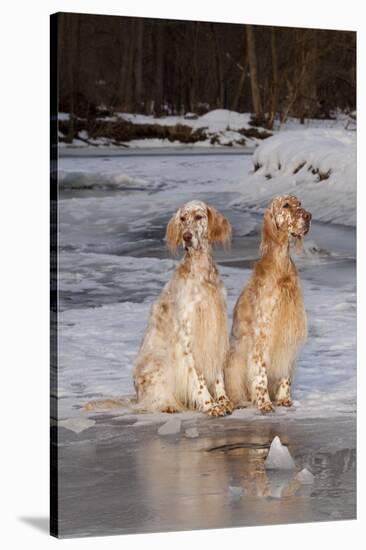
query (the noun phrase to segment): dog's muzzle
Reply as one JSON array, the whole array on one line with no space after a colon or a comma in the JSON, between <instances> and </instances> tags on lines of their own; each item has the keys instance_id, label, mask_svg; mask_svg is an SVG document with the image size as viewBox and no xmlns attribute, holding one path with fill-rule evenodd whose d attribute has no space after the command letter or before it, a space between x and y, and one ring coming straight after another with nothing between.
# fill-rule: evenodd
<instances>
[{"instance_id":1,"label":"dog's muzzle","mask_svg":"<svg viewBox=\"0 0 366 550\"><path fill-rule=\"evenodd\" d=\"M193 236L191 232L190 231L186 231L183 233L183 237L184 243L186 248L190 246L192 246L192 242Z\"/></svg>"},{"instance_id":2,"label":"dog's muzzle","mask_svg":"<svg viewBox=\"0 0 366 550\"><path fill-rule=\"evenodd\" d=\"M301 237L305 236L309 232L311 223L312 215L312 214L304 209L300 208L302 209L298 209L298 217L301 218L302 222L302 228L297 231L290 234L294 237Z\"/></svg>"},{"instance_id":3,"label":"dog's muzzle","mask_svg":"<svg viewBox=\"0 0 366 550\"><path fill-rule=\"evenodd\" d=\"M304 235L305 235L309 232L311 223L312 215L311 213L305 210L303 210L302 215L302 217L304 221Z\"/></svg>"}]
</instances>

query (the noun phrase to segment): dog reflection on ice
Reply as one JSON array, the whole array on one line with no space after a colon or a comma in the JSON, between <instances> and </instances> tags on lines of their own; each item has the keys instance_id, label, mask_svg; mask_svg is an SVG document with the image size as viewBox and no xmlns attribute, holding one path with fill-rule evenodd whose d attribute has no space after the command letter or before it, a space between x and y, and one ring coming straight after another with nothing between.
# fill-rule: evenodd
<instances>
[{"instance_id":1,"label":"dog reflection on ice","mask_svg":"<svg viewBox=\"0 0 366 550\"><path fill-rule=\"evenodd\" d=\"M297 471L267 471L264 467L264 461L268 453L268 448L257 448L258 437L249 435L246 439L247 446L228 449L223 448L232 441L226 436L214 440L219 448L211 451L207 448L207 443L212 445L212 439L205 440L204 436L194 440L180 439L179 444L173 439L159 437L151 439L144 444L144 452L137 455L137 472L138 478L145 488L148 499L147 505L153 514L158 514L163 523L159 526L164 529L164 516L170 517L169 528L189 529L243 525L244 515L246 524L255 524L257 519L263 516L263 506L268 506L272 517L268 515L268 521L285 523L290 520L288 506L283 506L283 498L290 499L292 512L298 518L306 515L307 509L311 504L308 498L312 486L304 486L296 479ZM175 510L179 517L176 525L170 521ZM273 521L273 515L278 516Z\"/></svg>"}]
</instances>

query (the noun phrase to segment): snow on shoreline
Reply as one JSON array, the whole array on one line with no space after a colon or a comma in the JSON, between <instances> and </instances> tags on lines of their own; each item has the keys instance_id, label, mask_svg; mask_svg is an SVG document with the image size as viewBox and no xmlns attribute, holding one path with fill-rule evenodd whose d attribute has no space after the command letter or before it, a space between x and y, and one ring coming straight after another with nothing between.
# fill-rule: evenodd
<instances>
[{"instance_id":1,"label":"snow on shoreline","mask_svg":"<svg viewBox=\"0 0 366 550\"><path fill-rule=\"evenodd\" d=\"M183 124L192 128L196 129L204 127L209 129L212 132L220 132L228 129L235 130L250 127L251 113L240 113L224 109L216 109L196 118L186 118L183 116L176 116L172 115L158 118L158 119L148 115L133 114L125 113L117 113L117 117L122 118L130 122L137 124L159 124L169 126L174 126L178 124Z\"/></svg>"},{"instance_id":2,"label":"snow on shoreline","mask_svg":"<svg viewBox=\"0 0 366 550\"><path fill-rule=\"evenodd\" d=\"M96 147L109 148L119 148L123 146L134 149L143 148L177 147L212 148L225 146L244 147L254 147L262 140L254 135L264 133L268 135L268 131L261 127L255 129L250 125L251 113L240 113L224 109L217 109L200 116L176 116L172 115L156 118L150 115L123 113L116 113L112 116L97 118L102 123L113 123L124 121L137 125L150 125L166 127L184 126L190 128L194 131L203 130L208 138L194 143L186 143L174 140L156 138L134 139L124 142L117 143L112 139L103 137L91 138L85 130L80 131L71 144L60 142L58 147L65 148L71 147L84 148ZM59 113L58 117L59 121L68 121L68 113ZM238 130L251 130L254 134L246 137ZM59 138L65 137L60 131Z\"/></svg>"},{"instance_id":3,"label":"snow on shoreline","mask_svg":"<svg viewBox=\"0 0 366 550\"><path fill-rule=\"evenodd\" d=\"M154 138L136 139L125 142L117 143L112 139L104 137L91 138L85 130L80 131L78 135L71 144L61 142L57 145L63 149L110 149L117 150L123 148L132 149L149 148L153 149L160 148L184 148L188 146L193 149L200 148L213 149L223 147L243 148L247 147L254 148L264 140L257 136L268 134L306 128L349 129L354 130L356 125L355 119L345 113L337 112L333 119L306 119L302 125L298 119L290 118L284 124L276 120L273 130L269 131L262 127L252 127L251 122L252 114L233 111L226 109L216 109L199 116L189 113L183 116L169 115L156 118L152 115L148 115L117 112L112 116L99 117L97 121L108 123L123 121L138 125L150 125L172 127L179 125L189 127L194 131L204 129L208 139L189 144L174 140ZM59 112L57 117L60 122L69 121L69 113ZM247 134L239 133L245 129L252 133ZM64 136L61 131L58 137L63 138Z\"/></svg>"},{"instance_id":4,"label":"snow on shoreline","mask_svg":"<svg viewBox=\"0 0 366 550\"><path fill-rule=\"evenodd\" d=\"M282 132L264 141L253 153L253 172L238 184L235 189L241 195L232 202L232 206L240 209L249 207L261 213L274 196L286 194L296 195L303 201L304 207L310 210L315 220L352 226L356 226L356 133L338 130L309 129Z\"/></svg>"}]
</instances>

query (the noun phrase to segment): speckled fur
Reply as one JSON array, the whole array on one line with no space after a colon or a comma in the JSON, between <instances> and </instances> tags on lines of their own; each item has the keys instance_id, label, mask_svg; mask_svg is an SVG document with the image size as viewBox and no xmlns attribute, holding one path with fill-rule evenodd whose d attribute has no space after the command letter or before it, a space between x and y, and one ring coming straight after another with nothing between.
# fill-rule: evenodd
<instances>
[{"instance_id":1,"label":"speckled fur","mask_svg":"<svg viewBox=\"0 0 366 550\"><path fill-rule=\"evenodd\" d=\"M134 381L139 405L149 411L180 411L184 409L197 409L214 416L223 415L233 410L224 390L223 369L228 349L228 338L226 304L226 293L213 260L210 246L214 242L229 242L231 235L231 225L220 213L200 201L192 201L180 208L170 221L167 228L167 244L174 253L182 244L186 251L171 280L167 283L158 300L153 306L147 328L134 367Z\"/></svg>"},{"instance_id":2,"label":"speckled fur","mask_svg":"<svg viewBox=\"0 0 366 550\"><path fill-rule=\"evenodd\" d=\"M256 404L258 408L264 412L273 411L273 401L278 405L291 406L291 382L297 353L306 338L307 328L302 292L296 267L289 254L289 240L293 238L300 242L310 227L311 215L302 208L298 198L291 196L275 198L265 213L262 231L261 256L248 283L242 292L235 306L229 352L225 370L225 385L229 397L236 406L240 406L249 400Z\"/></svg>"}]
</instances>

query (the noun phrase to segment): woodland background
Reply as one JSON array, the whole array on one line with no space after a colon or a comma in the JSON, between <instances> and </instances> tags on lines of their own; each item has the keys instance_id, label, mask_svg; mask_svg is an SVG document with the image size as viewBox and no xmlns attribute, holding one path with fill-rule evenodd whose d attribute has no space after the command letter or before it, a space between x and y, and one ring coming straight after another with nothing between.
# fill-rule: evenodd
<instances>
[{"instance_id":1,"label":"woodland background","mask_svg":"<svg viewBox=\"0 0 366 550\"><path fill-rule=\"evenodd\" d=\"M356 107L356 32L186 21L160 20L141 18L60 13L58 17L58 64L59 110L69 113L68 138L72 139L75 131L73 120L80 116L89 119L119 112L153 115L158 118L165 115L193 113L200 115L214 109L228 109L233 111L253 113L252 123L271 130L276 116L282 122L291 116L303 121L307 118L331 118L336 111L352 112Z\"/></svg>"}]
</instances>

